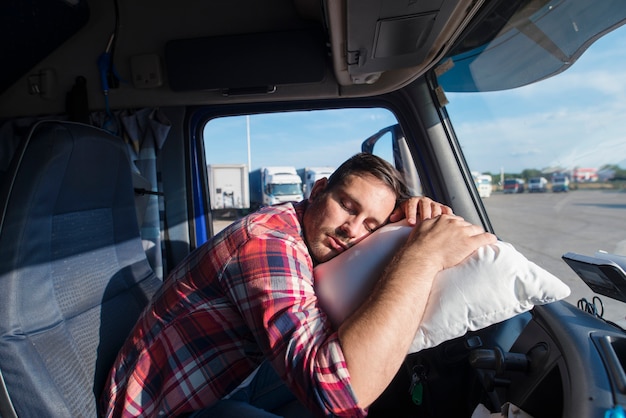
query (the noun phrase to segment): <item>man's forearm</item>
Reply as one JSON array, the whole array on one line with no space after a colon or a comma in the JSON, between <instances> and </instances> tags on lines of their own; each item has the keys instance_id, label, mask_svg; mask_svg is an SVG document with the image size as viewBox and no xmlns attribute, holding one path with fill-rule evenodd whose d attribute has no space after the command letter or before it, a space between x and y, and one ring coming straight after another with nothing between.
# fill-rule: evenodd
<instances>
[{"instance_id":1,"label":"man's forearm","mask_svg":"<svg viewBox=\"0 0 626 418\"><path fill-rule=\"evenodd\" d=\"M411 233L406 243L387 269L367 300L339 329L340 339L351 377L351 382L361 406L369 405L380 395L396 374L420 325L434 280L439 271L457 264L481 246L495 242L496 236L484 232L483 228L472 224L457 216L444 214L438 217L420 222Z\"/></svg>"},{"instance_id":2,"label":"man's forearm","mask_svg":"<svg viewBox=\"0 0 626 418\"><path fill-rule=\"evenodd\" d=\"M362 407L367 407L384 391L399 369L404 359L422 318L433 281L438 269L424 259L413 258L408 260L399 254L391 264L366 301L339 329L339 336L350 374L352 387Z\"/></svg>"}]
</instances>

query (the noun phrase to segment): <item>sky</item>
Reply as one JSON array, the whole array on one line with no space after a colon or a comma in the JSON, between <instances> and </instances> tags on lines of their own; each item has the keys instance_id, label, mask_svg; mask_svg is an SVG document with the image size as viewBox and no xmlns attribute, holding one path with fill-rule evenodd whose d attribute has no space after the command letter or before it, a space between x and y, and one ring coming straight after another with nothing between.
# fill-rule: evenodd
<instances>
[{"instance_id":1,"label":"sky","mask_svg":"<svg viewBox=\"0 0 626 418\"><path fill-rule=\"evenodd\" d=\"M250 146L251 156L250 168L255 169L262 166L279 165L289 165L298 168L317 166L327 166L336 167L350 156L360 151L362 141L386 126L395 124L396 120L392 113L385 109L339 109L322 111L292 112L285 114L250 115ZM205 130L205 147L208 164L223 163L248 163L246 116L224 118L209 122ZM219 139L211 142L211 138Z\"/></svg>"},{"instance_id":2,"label":"sky","mask_svg":"<svg viewBox=\"0 0 626 418\"><path fill-rule=\"evenodd\" d=\"M616 164L626 169L626 27L622 27L598 40L563 74L532 85L508 91L477 94L459 93L447 94L450 103L447 108L470 169L475 171L517 173L525 169L592 167L598 168L605 164ZM337 166L348 157L359 151L362 141L379 130L396 122L392 113L384 109L343 109L342 110L299 112L286 114L252 115L249 119L250 162L252 169L268 165L291 165L297 168L312 166ZM208 163L248 163L248 133L246 116L239 116L210 121L205 130L205 145Z\"/></svg>"},{"instance_id":3,"label":"sky","mask_svg":"<svg viewBox=\"0 0 626 418\"><path fill-rule=\"evenodd\" d=\"M448 110L470 167L479 171L499 172L502 167L505 172L519 172L526 168L541 169L558 166L566 168L583 167L599 167L605 164L617 164L626 169L626 127L624 123L626 112L626 27L622 27L597 41L565 72L555 77L524 87L508 91L477 94L448 94L450 103ZM506 145L501 144L504 136L507 140ZM481 95L485 101L477 99Z\"/></svg>"}]
</instances>

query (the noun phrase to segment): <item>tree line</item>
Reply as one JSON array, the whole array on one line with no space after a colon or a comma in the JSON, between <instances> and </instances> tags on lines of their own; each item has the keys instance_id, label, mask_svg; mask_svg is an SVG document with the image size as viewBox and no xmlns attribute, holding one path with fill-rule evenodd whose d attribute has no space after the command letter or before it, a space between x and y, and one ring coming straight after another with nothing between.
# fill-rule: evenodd
<instances>
[{"instance_id":1,"label":"tree line","mask_svg":"<svg viewBox=\"0 0 626 418\"><path fill-rule=\"evenodd\" d=\"M604 164L597 172L602 172L613 173L607 177L609 181L626 181L626 169L622 168L618 165L614 164ZM546 177L551 175L553 173L547 173L541 170L535 169L525 169L518 173L504 173L504 178L521 178L527 181L531 178L536 177ZM494 173L486 172L482 174L487 174L492 176L492 183L497 185L500 181L500 177L501 173Z\"/></svg>"}]
</instances>

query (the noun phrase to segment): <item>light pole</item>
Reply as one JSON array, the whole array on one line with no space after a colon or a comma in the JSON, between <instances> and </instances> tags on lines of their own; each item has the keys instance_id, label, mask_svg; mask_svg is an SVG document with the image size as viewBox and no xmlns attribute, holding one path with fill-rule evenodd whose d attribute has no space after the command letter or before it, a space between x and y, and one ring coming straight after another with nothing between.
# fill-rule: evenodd
<instances>
[{"instance_id":1,"label":"light pole","mask_svg":"<svg viewBox=\"0 0 626 418\"><path fill-rule=\"evenodd\" d=\"M247 147L248 165L248 169L250 172L251 168L251 159L250 138L250 116L246 114L246 119L247 139Z\"/></svg>"}]
</instances>

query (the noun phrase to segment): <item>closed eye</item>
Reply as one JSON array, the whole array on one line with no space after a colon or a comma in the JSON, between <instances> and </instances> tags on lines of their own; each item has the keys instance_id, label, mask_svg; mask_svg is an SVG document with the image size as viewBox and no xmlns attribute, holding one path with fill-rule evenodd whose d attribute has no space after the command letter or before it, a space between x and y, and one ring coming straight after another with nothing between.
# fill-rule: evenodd
<instances>
[{"instance_id":1,"label":"closed eye","mask_svg":"<svg viewBox=\"0 0 626 418\"><path fill-rule=\"evenodd\" d=\"M356 206L352 200L346 199L340 199L339 202L340 206L351 215L355 217L358 213L358 209L354 206ZM373 233L379 226L378 222L373 222L369 219L364 220L364 227L368 233Z\"/></svg>"},{"instance_id":2,"label":"closed eye","mask_svg":"<svg viewBox=\"0 0 626 418\"><path fill-rule=\"evenodd\" d=\"M349 213L349 214L354 215L356 214L356 210L352 201L343 199L341 199L340 202L339 201L341 207Z\"/></svg>"}]
</instances>

